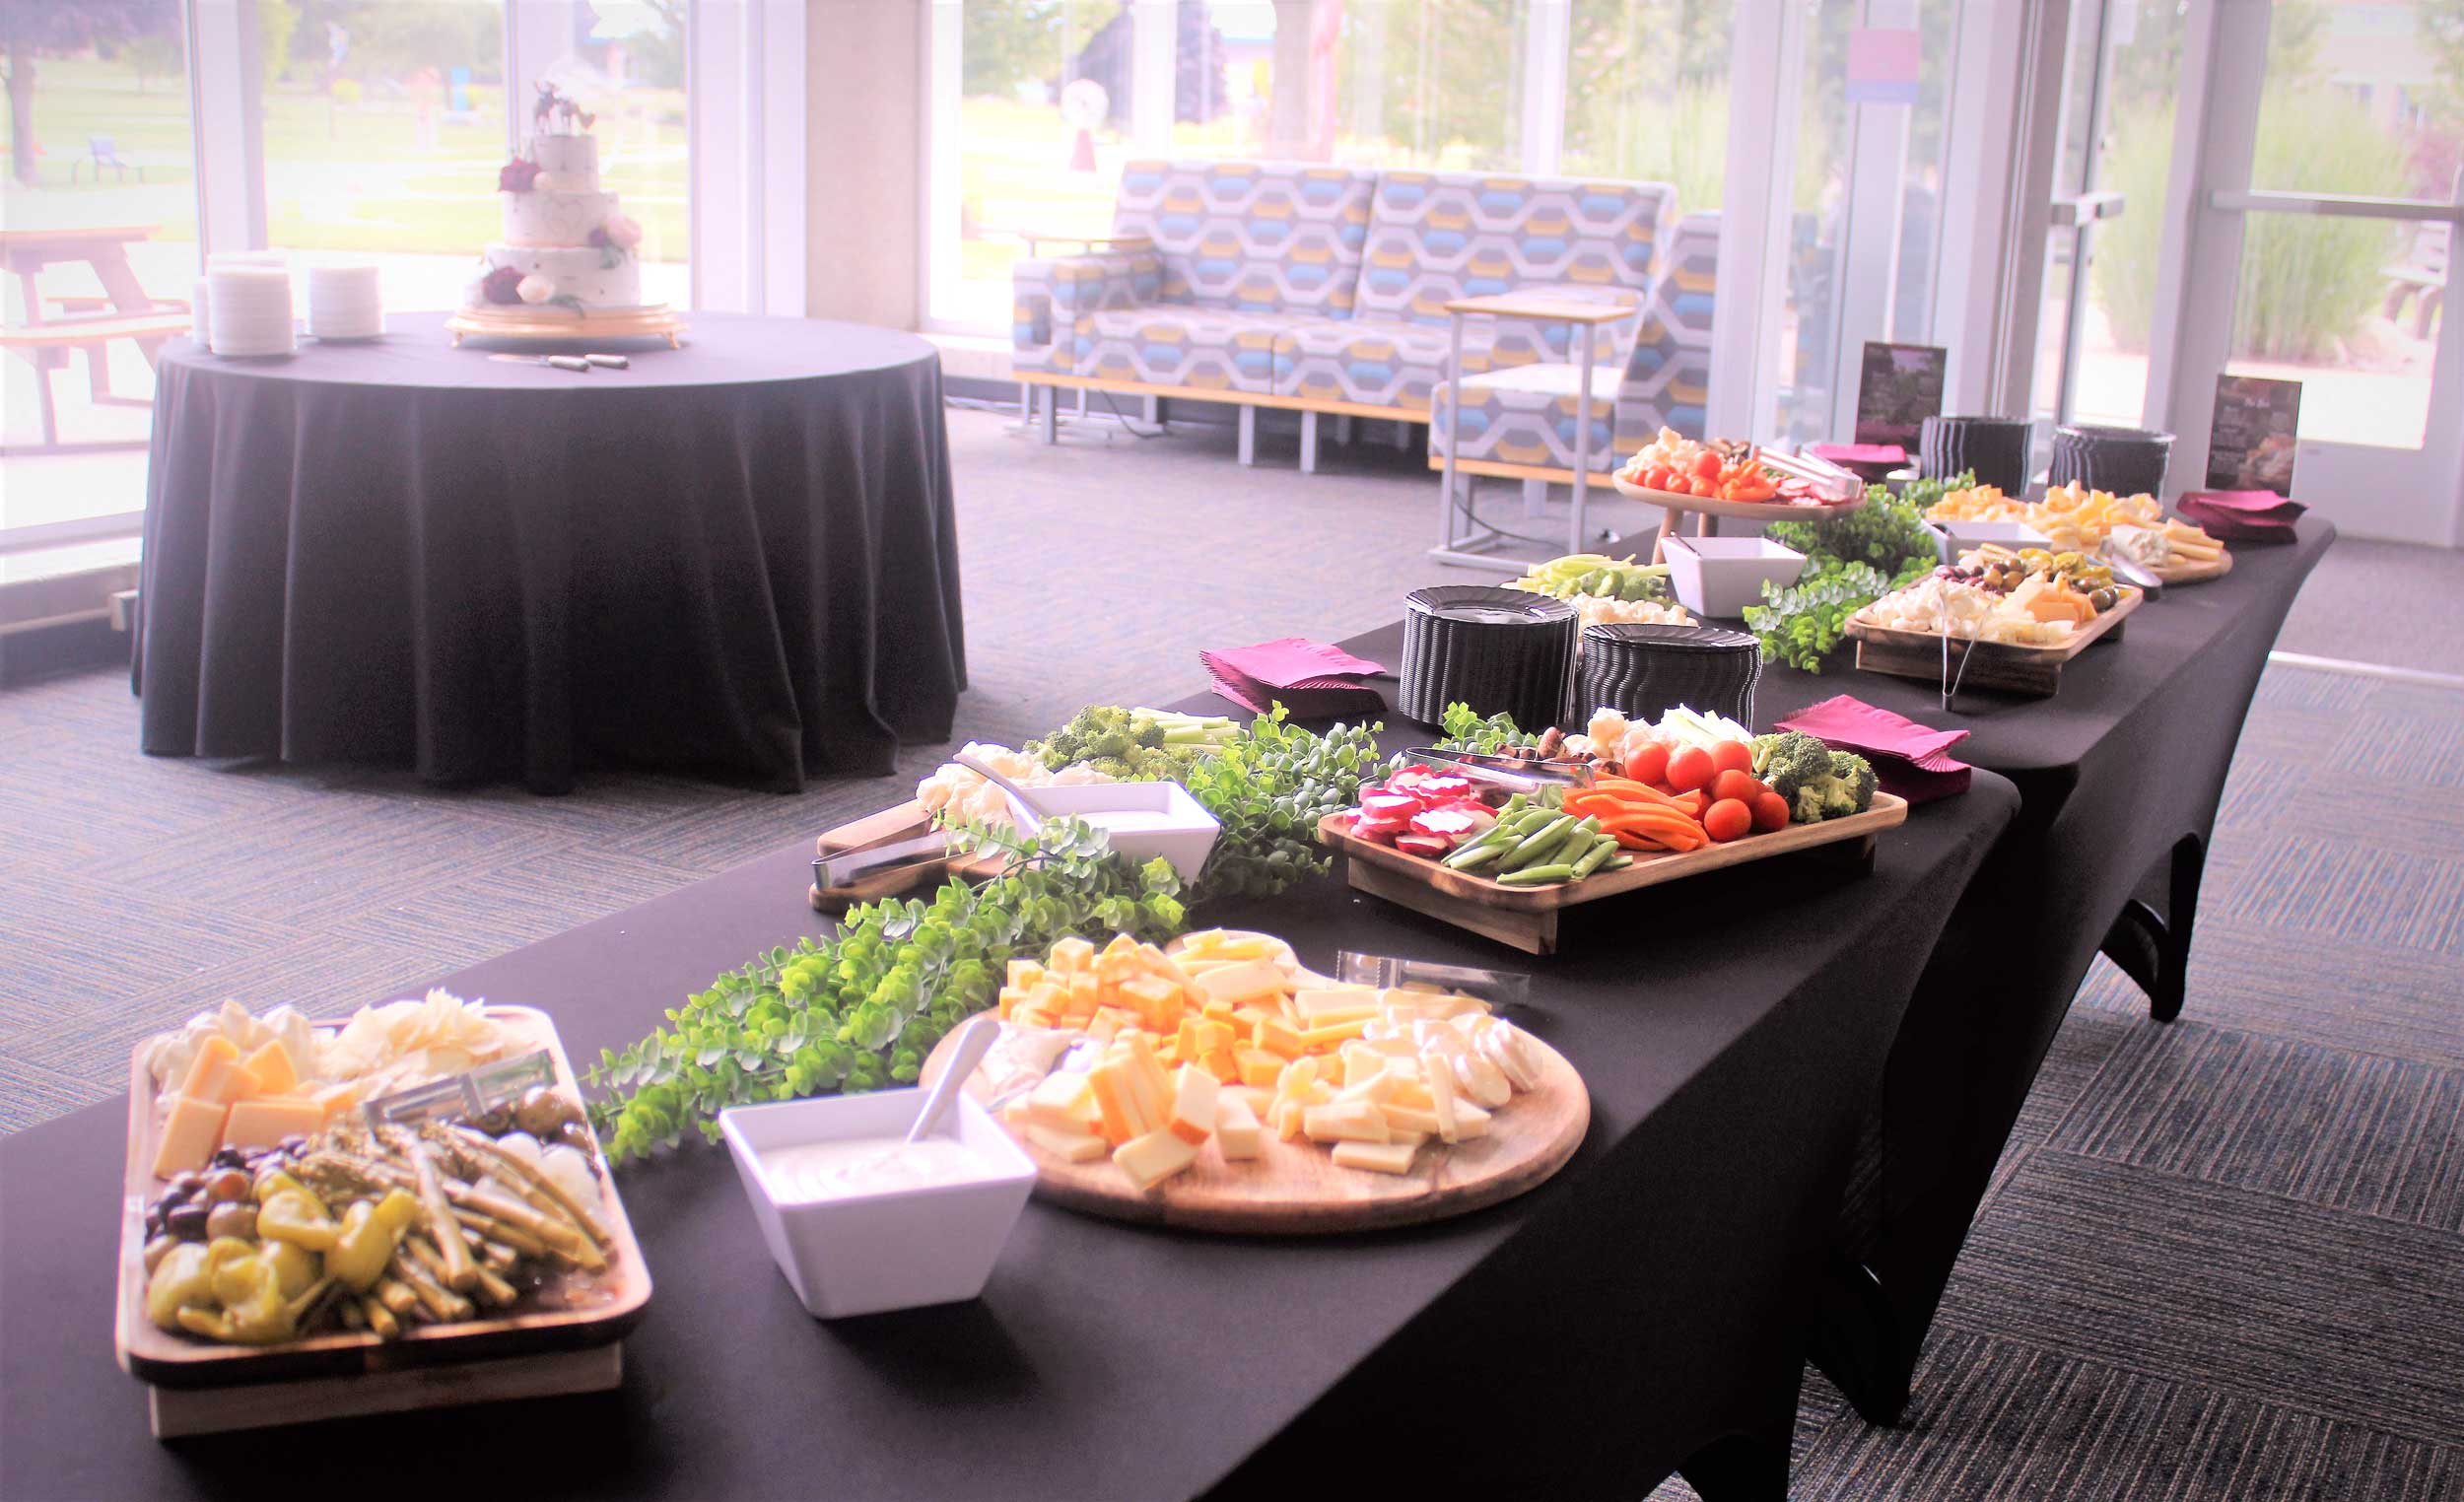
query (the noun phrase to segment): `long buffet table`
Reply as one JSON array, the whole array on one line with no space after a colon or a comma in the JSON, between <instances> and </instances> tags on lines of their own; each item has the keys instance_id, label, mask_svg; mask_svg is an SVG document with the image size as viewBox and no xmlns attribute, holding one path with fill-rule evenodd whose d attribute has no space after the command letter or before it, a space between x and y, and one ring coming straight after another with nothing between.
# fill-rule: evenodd
<instances>
[{"instance_id":1,"label":"long buffet table","mask_svg":"<svg viewBox=\"0 0 2464 1502\"><path fill-rule=\"evenodd\" d=\"M295 1483L382 1467L389 1489L469 1485L525 1496L1176 1497L1320 1491L1348 1474L1395 1493L1520 1495L1545 1475L1552 1497L1632 1500L1680 1466L1706 1497L1781 1498L1811 1300L1859 1116L1942 922L2019 807L2011 785L1987 775L1966 797L1924 809L1882 840L1870 875L1821 863L1695 879L1588 916L1540 972L1525 1024L1578 1065L1593 1096L1590 1134L1556 1179L1495 1209L1421 1229L1319 1239L1236 1238L1140 1230L1030 1205L980 1303L822 1325L806 1317L771 1262L722 1149L691 1145L619 1181L658 1289L618 1392L164 1445L148 1439L142 1391L111 1365L108 1334L123 1104L101 1105L0 1141L12 1206L0 1223L1 1494L70 1498L234 1494L263 1485L270 1465ZM822 926L803 906L809 839L719 877L448 978L448 989L546 1008L578 1059L640 1037L677 997L757 951ZM1464 963L1502 963L1487 942L1348 890L1332 874L1272 900L1223 907L1208 920L1281 932L1319 967L1344 947Z\"/></svg>"},{"instance_id":2,"label":"long buffet table","mask_svg":"<svg viewBox=\"0 0 2464 1502\"><path fill-rule=\"evenodd\" d=\"M0 1221L0 1493L74 1497L230 1494L261 1485L270 1454L292 1479L357 1472L377 1459L401 1486L487 1480L540 1495L1235 1496L1341 1481L1629 1499L1679 1468L1706 1497L1781 1497L1807 1324L1823 1304L1817 1346L1867 1405L1909 1361L2017 1106L2089 958L2108 941L2164 989L2187 941L2186 905L2114 923L2149 881L2167 886L2183 840L2204 840L2267 645L2333 529L2306 522L2294 548L2245 552L2230 578L2169 595L2132 619L2126 645L2088 652L2051 703L1962 695L1963 757L1984 768L1967 796L1916 809L1863 876L1814 863L1790 868L1785 902L1770 896L1771 869L1722 873L1577 912L1558 957L1533 961L1322 879L1272 901L1225 907L1209 920L1281 931L1320 966L1340 946L1535 970L1530 1026L1581 1068L1595 1103L1590 1135L1558 1178L1506 1205L1431 1228L1321 1240L1227 1238L1131 1229L1031 1205L980 1304L817 1325L772 1267L723 1154L692 1146L620 1181L660 1291L616 1394L333 1424L263 1440L148 1441L141 1394L106 1355L122 1103L99 1106L0 1142L12 1212ZM551 1010L578 1058L640 1037L675 995L818 922L799 906L811 847L803 840L725 875L441 981L446 987ZM1944 723L1922 686L1843 671L1764 678L1762 719L1838 691ZM1844 1227L1837 1213L1851 1154L1880 1100L1881 1171ZM1865 1321L1818 1290L1843 1261L1871 1271ZM1391 631L1347 644L1394 656Z\"/></svg>"}]
</instances>

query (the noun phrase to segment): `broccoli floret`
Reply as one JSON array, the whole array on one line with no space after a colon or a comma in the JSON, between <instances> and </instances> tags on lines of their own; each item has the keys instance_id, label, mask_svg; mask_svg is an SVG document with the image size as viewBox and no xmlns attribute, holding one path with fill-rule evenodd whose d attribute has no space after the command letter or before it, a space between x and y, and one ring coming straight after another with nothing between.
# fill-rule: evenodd
<instances>
[{"instance_id":1,"label":"broccoli floret","mask_svg":"<svg viewBox=\"0 0 2464 1502\"><path fill-rule=\"evenodd\" d=\"M1165 745L1167 730L1160 722L1118 707L1093 706L1082 709L1067 724L1048 738L1030 742L1026 750L1055 772L1082 762L1105 760L1135 760L1139 751L1159 749Z\"/></svg>"},{"instance_id":2,"label":"broccoli floret","mask_svg":"<svg viewBox=\"0 0 2464 1502\"><path fill-rule=\"evenodd\" d=\"M1799 731L1757 737L1750 743L1754 773L1783 797L1794 801L1800 788L1829 776L1831 769L1830 753L1820 740Z\"/></svg>"},{"instance_id":3,"label":"broccoli floret","mask_svg":"<svg viewBox=\"0 0 2464 1502\"><path fill-rule=\"evenodd\" d=\"M1820 773L1802 782L1790 795L1792 822L1809 823L1850 816L1870 808L1877 780L1870 764L1854 754L1824 750Z\"/></svg>"}]
</instances>

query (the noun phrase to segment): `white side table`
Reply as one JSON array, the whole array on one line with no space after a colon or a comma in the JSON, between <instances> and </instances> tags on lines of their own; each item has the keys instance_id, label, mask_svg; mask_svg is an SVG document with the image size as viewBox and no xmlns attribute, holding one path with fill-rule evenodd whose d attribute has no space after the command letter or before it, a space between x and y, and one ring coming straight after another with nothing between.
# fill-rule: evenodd
<instances>
[{"instance_id":1,"label":"white side table","mask_svg":"<svg viewBox=\"0 0 2464 1502\"><path fill-rule=\"evenodd\" d=\"M1634 305L1584 301L1538 292L1480 296L1456 300L1445 305L1451 317L1448 371L1448 434L1442 470L1439 544L1429 555L1437 561L1483 567L1496 561L1483 553L1499 539L1493 531L1483 538L1469 502L1458 504L1456 492L1462 392L1466 388L1527 391L1578 398L1568 553L1582 553L1588 492L1588 431L1597 389L1605 383L1611 408L1622 369L1597 365L1599 327L1634 315ZM1567 324L1580 330L1578 363L1537 363L1470 376L1461 374L1464 318L1476 315ZM1457 531L1458 510L1472 528Z\"/></svg>"}]
</instances>

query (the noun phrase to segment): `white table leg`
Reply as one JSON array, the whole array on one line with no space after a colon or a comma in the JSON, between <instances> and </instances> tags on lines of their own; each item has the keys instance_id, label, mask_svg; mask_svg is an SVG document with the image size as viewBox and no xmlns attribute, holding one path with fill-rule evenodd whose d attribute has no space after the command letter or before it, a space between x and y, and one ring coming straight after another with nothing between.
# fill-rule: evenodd
<instances>
[{"instance_id":1,"label":"white table leg","mask_svg":"<svg viewBox=\"0 0 2464 1502\"><path fill-rule=\"evenodd\" d=\"M1443 454L1439 547L1448 550L1454 547L1457 464L1460 434L1460 390L1463 373L1462 354L1463 314L1454 312L1451 316L1449 356L1445 370L1447 392L1447 432Z\"/></svg>"},{"instance_id":2,"label":"white table leg","mask_svg":"<svg viewBox=\"0 0 2464 1502\"><path fill-rule=\"evenodd\" d=\"M1254 465L1257 422L1257 408L1250 404L1241 404L1238 408L1237 431L1237 461L1244 466Z\"/></svg>"},{"instance_id":3,"label":"white table leg","mask_svg":"<svg viewBox=\"0 0 2464 1502\"><path fill-rule=\"evenodd\" d=\"M1047 387L1043 393L1042 404L1043 441L1048 445L1058 444L1058 420L1059 410L1058 387Z\"/></svg>"},{"instance_id":4,"label":"white table leg","mask_svg":"<svg viewBox=\"0 0 2464 1502\"><path fill-rule=\"evenodd\" d=\"M1303 410L1301 414L1301 428L1298 471L1305 474L1314 474L1317 467L1320 413L1313 410Z\"/></svg>"},{"instance_id":5,"label":"white table leg","mask_svg":"<svg viewBox=\"0 0 2464 1502\"><path fill-rule=\"evenodd\" d=\"M1573 486L1568 554L1579 554L1586 550L1585 529L1588 478L1589 430L1592 419L1592 394L1597 325L1586 322L1582 327L1578 405L1574 432L1573 458Z\"/></svg>"}]
</instances>

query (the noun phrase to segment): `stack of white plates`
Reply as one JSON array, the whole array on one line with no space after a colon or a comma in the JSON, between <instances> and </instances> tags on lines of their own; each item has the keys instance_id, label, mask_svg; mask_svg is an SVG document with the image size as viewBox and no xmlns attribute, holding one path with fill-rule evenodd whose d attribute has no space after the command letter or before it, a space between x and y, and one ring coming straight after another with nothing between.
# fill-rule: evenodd
<instances>
[{"instance_id":1,"label":"stack of white plates","mask_svg":"<svg viewBox=\"0 0 2464 1502\"><path fill-rule=\"evenodd\" d=\"M308 333L319 340L344 340L374 338L383 333L383 318L377 267L372 263L334 263L309 266L308 274Z\"/></svg>"},{"instance_id":2,"label":"stack of white plates","mask_svg":"<svg viewBox=\"0 0 2464 1502\"><path fill-rule=\"evenodd\" d=\"M217 256L209 266L207 291L209 346L217 356L240 357L291 354L296 349L291 277L285 266L233 262Z\"/></svg>"}]
</instances>

